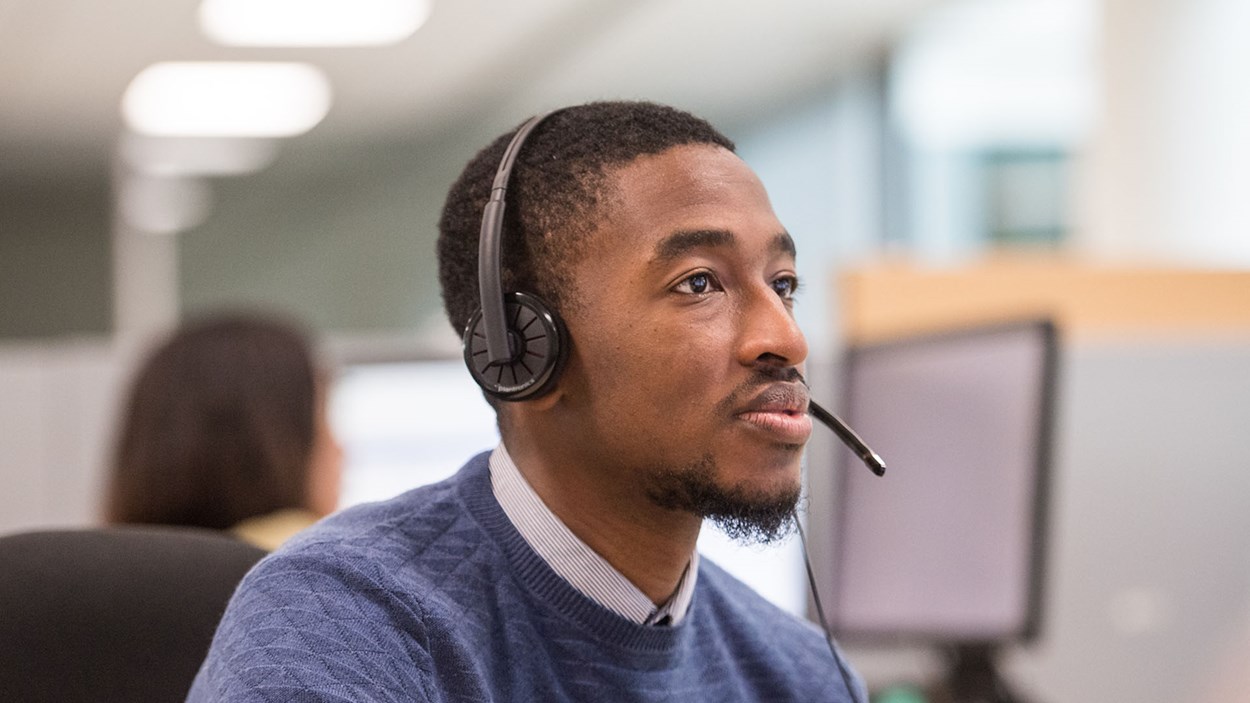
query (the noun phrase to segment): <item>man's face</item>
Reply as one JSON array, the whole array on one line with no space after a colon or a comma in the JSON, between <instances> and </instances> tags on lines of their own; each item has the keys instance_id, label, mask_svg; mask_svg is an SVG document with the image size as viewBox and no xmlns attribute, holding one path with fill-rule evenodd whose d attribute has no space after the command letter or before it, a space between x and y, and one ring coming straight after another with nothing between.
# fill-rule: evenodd
<instances>
[{"instance_id":1,"label":"man's face","mask_svg":"<svg viewBox=\"0 0 1250 703\"><path fill-rule=\"evenodd\" d=\"M722 519L744 535L775 532L799 495L801 451L811 431L806 392L796 371L807 355L806 343L791 314L796 282L794 244L774 214L761 182L737 156L717 146L678 146L659 155L642 157L612 173L615 192L599 207L602 220L583 259L574 266L571 295L566 295L566 317L574 347L562 386L590 470L601 472L603 480L639 487L655 505Z\"/></svg>"}]
</instances>

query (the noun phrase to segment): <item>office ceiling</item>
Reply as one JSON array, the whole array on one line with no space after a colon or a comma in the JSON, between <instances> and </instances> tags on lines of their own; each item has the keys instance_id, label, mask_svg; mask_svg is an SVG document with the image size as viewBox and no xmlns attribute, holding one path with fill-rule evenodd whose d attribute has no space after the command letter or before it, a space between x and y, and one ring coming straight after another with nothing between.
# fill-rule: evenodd
<instances>
[{"instance_id":1,"label":"office ceiling","mask_svg":"<svg viewBox=\"0 0 1250 703\"><path fill-rule=\"evenodd\" d=\"M335 99L326 119L301 139L300 153L317 153L321 145L341 153L355 145L443 139L470 124L494 131L535 110L592 98L645 97L686 107L723 124L749 123L831 84L851 68L875 60L907 21L936 0L679 0L436 0L428 24L399 45L377 48L272 49L220 47L206 39L196 24L197 0L0 0L0 179L59 179L106 172L123 126L118 104L127 84L145 66L161 60L302 60L316 64L328 74Z\"/></svg>"}]
</instances>

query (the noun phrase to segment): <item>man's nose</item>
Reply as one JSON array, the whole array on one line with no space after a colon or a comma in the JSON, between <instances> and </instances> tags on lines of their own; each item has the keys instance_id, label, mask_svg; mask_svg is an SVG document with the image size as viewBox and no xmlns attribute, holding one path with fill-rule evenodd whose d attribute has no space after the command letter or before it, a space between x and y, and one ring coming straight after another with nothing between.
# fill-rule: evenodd
<instances>
[{"instance_id":1,"label":"man's nose","mask_svg":"<svg viewBox=\"0 0 1250 703\"><path fill-rule=\"evenodd\" d=\"M764 290L752 292L742 311L742 337L739 349L739 361L745 365L754 365L763 362L771 365L794 367L801 365L806 359L808 352L806 340L793 316L792 311L770 286L765 286Z\"/></svg>"}]
</instances>

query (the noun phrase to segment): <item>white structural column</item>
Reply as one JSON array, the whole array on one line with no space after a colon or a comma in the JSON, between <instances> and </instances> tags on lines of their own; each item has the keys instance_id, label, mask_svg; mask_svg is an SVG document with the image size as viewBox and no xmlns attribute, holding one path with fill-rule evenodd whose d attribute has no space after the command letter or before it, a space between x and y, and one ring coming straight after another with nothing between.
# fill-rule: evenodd
<instances>
[{"instance_id":1,"label":"white structural column","mask_svg":"<svg viewBox=\"0 0 1250 703\"><path fill-rule=\"evenodd\" d=\"M177 240L175 236L153 234L138 230L115 216L113 227L114 311L116 337L127 343L142 343L173 328L178 320Z\"/></svg>"},{"instance_id":2,"label":"white structural column","mask_svg":"<svg viewBox=\"0 0 1250 703\"><path fill-rule=\"evenodd\" d=\"M1243 0L1102 0L1102 114L1091 144L1079 244L1088 251L1100 255L1229 267L1250 267L1250 3Z\"/></svg>"},{"instance_id":3,"label":"white structural column","mask_svg":"<svg viewBox=\"0 0 1250 703\"><path fill-rule=\"evenodd\" d=\"M113 207L112 220L114 323L115 337L124 344L142 344L156 336L165 333L177 324L179 312L178 250L177 234L172 233L154 233L136 227L123 213L127 171L123 164L117 163L113 170Z\"/></svg>"}]
</instances>

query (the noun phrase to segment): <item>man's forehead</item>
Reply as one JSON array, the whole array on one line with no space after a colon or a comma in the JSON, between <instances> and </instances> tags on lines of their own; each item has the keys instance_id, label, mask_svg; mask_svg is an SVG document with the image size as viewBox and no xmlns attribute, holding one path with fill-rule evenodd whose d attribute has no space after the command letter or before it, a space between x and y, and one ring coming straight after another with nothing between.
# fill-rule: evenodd
<instances>
[{"instance_id":1,"label":"man's forehead","mask_svg":"<svg viewBox=\"0 0 1250 703\"><path fill-rule=\"evenodd\" d=\"M600 226L610 234L605 243L614 249L623 245L648 260L653 257L668 258L696 246L707 247L747 246L794 254L794 243L774 214L765 189L754 172L734 153L719 146L699 144L678 146L657 154L642 156L610 173L599 198Z\"/></svg>"}]
</instances>

